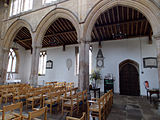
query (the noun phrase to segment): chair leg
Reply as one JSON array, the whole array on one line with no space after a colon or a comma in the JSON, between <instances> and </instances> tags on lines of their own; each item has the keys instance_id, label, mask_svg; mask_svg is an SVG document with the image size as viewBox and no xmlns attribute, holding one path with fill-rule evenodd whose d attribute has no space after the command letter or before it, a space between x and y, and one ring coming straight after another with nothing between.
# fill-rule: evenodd
<instances>
[{"instance_id":1,"label":"chair leg","mask_svg":"<svg viewBox=\"0 0 160 120\"><path fill-rule=\"evenodd\" d=\"M101 120L101 110L99 113L99 120Z\"/></svg>"},{"instance_id":2,"label":"chair leg","mask_svg":"<svg viewBox=\"0 0 160 120\"><path fill-rule=\"evenodd\" d=\"M26 111L28 108L28 101L26 99Z\"/></svg>"},{"instance_id":3,"label":"chair leg","mask_svg":"<svg viewBox=\"0 0 160 120\"><path fill-rule=\"evenodd\" d=\"M50 115L52 112L52 104L50 104Z\"/></svg>"},{"instance_id":4,"label":"chair leg","mask_svg":"<svg viewBox=\"0 0 160 120\"><path fill-rule=\"evenodd\" d=\"M42 99L40 99L40 109L42 105Z\"/></svg>"},{"instance_id":5,"label":"chair leg","mask_svg":"<svg viewBox=\"0 0 160 120\"><path fill-rule=\"evenodd\" d=\"M90 116L89 109L87 114L88 116L88 120L90 120Z\"/></svg>"},{"instance_id":6,"label":"chair leg","mask_svg":"<svg viewBox=\"0 0 160 120\"><path fill-rule=\"evenodd\" d=\"M64 112L63 107L64 109L63 104L63 100L62 102L62 114L64 114Z\"/></svg>"},{"instance_id":7,"label":"chair leg","mask_svg":"<svg viewBox=\"0 0 160 120\"><path fill-rule=\"evenodd\" d=\"M73 107L71 107L71 112L70 114L72 117L73 113Z\"/></svg>"},{"instance_id":8,"label":"chair leg","mask_svg":"<svg viewBox=\"0 0 160 120\"><path fill-rule=\"evenodd\" d=\"M34 107L34 101L32 101L32 111Z\"/></svg>"},{"instance_id":9,"label":"chair leg","mask_svg":"<svg viewBox=\"0 0 160 120\"><path fill-rule=\"evenodd\" d=\"M5 104L7 104L7 96L5 99Z\"/></svg>"}]
</instances>

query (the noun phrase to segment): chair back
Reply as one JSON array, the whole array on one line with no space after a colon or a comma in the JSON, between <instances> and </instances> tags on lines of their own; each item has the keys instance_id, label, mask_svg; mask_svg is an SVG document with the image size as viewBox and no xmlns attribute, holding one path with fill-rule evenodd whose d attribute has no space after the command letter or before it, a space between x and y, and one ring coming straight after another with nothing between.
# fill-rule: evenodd
<instances>
[{"instance_id":1,"label":"chair back","mask_svg":"<svg viewBox=\"0 0 160 120\"><path fill-rule=\"evenodd\" d=\"M2 120L5 120L5 113L9 111L14 111L12 110L20 109L20 115L22 116L23 103L21 102L18 103L5 106L3 106Z\"/></svg>"},{"instance_id":2,"label":"chair back","mask_svg":"<svg viewBox=\"0 0 160 120\"><path fill-rule=\"evenodd\" d=\"M44 107L40 109L32 112L29 112L29 115L28 120L30 120L34 118L40 117L40 116L44 115L44 120L47 120L47 107Z\"/></svg>"}]
</instances>

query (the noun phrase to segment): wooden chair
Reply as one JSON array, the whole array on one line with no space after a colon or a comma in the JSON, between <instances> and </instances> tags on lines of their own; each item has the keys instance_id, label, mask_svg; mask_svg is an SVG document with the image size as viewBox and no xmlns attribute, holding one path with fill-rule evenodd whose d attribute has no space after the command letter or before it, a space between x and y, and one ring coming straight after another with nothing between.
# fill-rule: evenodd
<instances>
[{"instance_id":1,"label":"wooden chair","mask_svg":"<svg viewBox=\"0 0 160 120\"><path fill-rule=\"evenodd\" d=\"M77 92L77 113L79 113L80 107L81 106L83 105L83 92L79 92L78 94Z\"/></svg>"},{"instance_id":2,"label":"wooden chair","mask_svg":"<svg viewBox=\"0 0 160 120\"><path fill-rule=\"evenodd\" d=\"M72 94L71 90L66 90L65 93L65 98L69 98L73 95Z\"/></svg>"},{"instance_id":3,"label":"wooden chair","mask_svg":"<svg viewBox=\"0 0 160 120\"><path fill-rule=\"evenodd\" d=\"M75 95L77 93L78 87L74 88L72 88L71 91L71 95Z\"/></svg>"},{"instance_id":4,"label":"wooden chair","mask_svg":"<svg viewBox=\"0 0 160 120\"><path fill-rule=\"evenodd\" d=\"M22 108L23 110L22 106L23 108L23 103L21 102L18 103L5 106L3 106L3 110L1 110L2 114L2 120L12 120L10 119L15 120L20 120L17 118L21 118L22 114ZM18 113L15 113L12 111L17 109L21 110L20 111L18 115ZM9 112L9 111L11 112L6 114L6 112Z\"/></svg>"},{"instance_id":5,"label":"wooden chair","mask_svg":"<svg viewBox=\"0 0 160 120\"><path fill-rule=\"evenodd\" d=\"M62 113L66 112L70 112L70 116L74 115L73 114L73 111L76 110L77 110L77 95L72 95L71 98L63 98L62 101Z\"/></svg>"},{"instance_id":6,"label":"wooden chair","mask_svg":"<svg viewBox=\"0 0 160 120\"><path fill-rule=\"evenodd\" d=\"M86 120L86 113L84 111L83 114L81 118L76 118L67 116L66 119L67 120Z\"/></svg>"},{"instance_id":7,"label":"wooden chair","mask_svg":"<svg viewBox=\"0 0 160 120\"><path fill-rule=\"evenodd\" d=\"M7 90L3 91L2 95L2 99L5 99L5 103L7 103L8 99L9 97L10 99L13 95L14 94L8 91L10 90L6 89Z\"/></svg>"},{"instance_id":8,"label":"wooden chair","mask_svg":"<svg viewBox=\"0 0 160 120\"><path fill-rule=\"evenodd\" d=\"M83 93L83 110L85 107L85 102L87 105L88 97L87 90L84 90Z\"/></svg>"},{"instance_id":9,"label":"wooden chair","mask_svg":"<svg viewBox=\"0 0 160 120\"><path fill-rule=\"evenodd\" d=\"M113 102L113 91L111 90L108 91L109 95L109 104L108 108L109 106L109 111L111 111L111 109Z\"/></svg>"},{"instance_id":10,"label":"wooden chair","mask_svg":"<svg viewBox=\"0 0 160 120\"><path fill-rule=\"evenodd\" d=\"M36 101L40 101L40 108L42 104L42 95L40 91L35 91L37 92L34 92L33 96L26 99L26 108L28 108L29 103L30 103L32 107L32 111L34 107Z\"/></svg>"},{"instance_id":11,"label":"wooden chair","mask_svg":"<svg viewBox=\"0 0 160 120\"><path fill-rule=\"evenodd\" d=\"M18 94L15 96L13 96L13 102L14 104L16 100L19 102L23 99L27 100L26 99L27 97L26 92L28 92L24 89L20 89L22 90L19 90Z\"/></svg>"},{"instance_id":12,"label":"wooden chair","mask_svg":"<svg viewBox=\"0 0 160 120\"><path fill-rule=\"evenodd\" d=\"M96 101L91 100L93 101L88 101L87 108L88 106L88 120L90 119L90 111L93 118L94 117L98 117L99 119L100 120L105 119L105 109L104 100L104 96L100 96L102 97L98 99L96 99Z\"/></svg>"},{"instance_id":13,"label":"wooden chair","mask_svg":"<svg viewBox=\"0 0 160 120\"><path fill-rule=\"evenodd\" d=\"M32 119L39 120L47 120L47 107L44 107L40 109L33 109L34 111L33 112L29 112L28 115L28 117L23 115L23 119L32 120ZM42 119L40 118L36 118L38 117L42 117L40 116L44 115L44 118Z\"/></svg>"},{"instance_id":14,"label":"wooden chair","mask_svg":"<svg viewBox=\"0 0 160 120\"><path fill-rule=\"evenodd\" d=\"M2 97L0 97L0 107L2 104Z\"/></svg>"},{"instance_id":15,"label":"wooden chair","mask_svg":"<svg viewBox=\"0 0 160 120\"><path fill-rule=\"evenodd\" d=\"M52 113L52 109L53 105L57 104L58 105L58 109L59 109L60 97L60 93L59 92L57 93L53 92L55 93L49 93L48 98L48 99L44 101L44 105L45 104L49 105L50 109L50 113Z\"/></svg>"},{"instance_id":16,"label":"wooden chair","mask_svg":"<svg viewBox=\"0 0 160 120\"><path fill-rule=\"evenodd\" d=\"M104 96L105 100L105 103L104 101L105 107L105 120L109 114L110 110L109 109L109 92L108 92L107 93L106 92Z\"/></svg>"}]
</instances>

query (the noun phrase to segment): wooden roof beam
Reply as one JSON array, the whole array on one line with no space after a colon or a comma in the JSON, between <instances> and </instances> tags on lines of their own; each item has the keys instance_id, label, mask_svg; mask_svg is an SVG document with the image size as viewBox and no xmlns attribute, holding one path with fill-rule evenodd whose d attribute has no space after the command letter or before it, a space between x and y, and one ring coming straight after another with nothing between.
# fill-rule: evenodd
<instances>
[{"instance_id":1,"label":"wooden roof beam","mask_svg":"<svg viewBox=\"0 0 160 120\"><path fill-rule=\"evenodd\" d=\"M25 46L27 46L24 48L28 49L26 48L30 48L32 47L22 41L20 40L19 39L17 43L20 42L19 45L21 43Z\"/></svg>"},{"instance_id":2,"label":"wooden roof beam","mask_svg":"<svg viewBox=\"0 0 160 120\"><path fill-rule=\"evenodd\" d=\"M125 21L117 23L110 24L100 25L99 26L95 26L96 29L99 28L110 26L116 26L118 23L120 25L133 23L134 24L138 22L145 22L146 20L147 19L142 19L140 20L132 20L125 22Z\"/></svg>"},{"instance_id":3,"label":"wooden roof beam","mask_svg":"<svg viewBox=\"0 0 160 120\"><path fill-rule=\"evenodd\" d=\"M59 35L61 35L67 33L73 33L77 32L73 30L71 31L66 31L53 34L49 35L45 35L44 37L50 37L54 36L55 37Z\"/></svg>"}]
</instances>

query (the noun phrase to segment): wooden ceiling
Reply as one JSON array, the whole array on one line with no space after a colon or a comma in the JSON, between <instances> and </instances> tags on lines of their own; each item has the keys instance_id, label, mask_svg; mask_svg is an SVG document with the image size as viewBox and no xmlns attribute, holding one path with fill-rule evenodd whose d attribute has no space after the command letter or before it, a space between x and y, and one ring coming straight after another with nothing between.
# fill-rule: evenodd
<instances>
[{"instance_id":1,"label":"wooden ceiling","mask_svg":"<svg viewBox=\"0 0 160 120\"><path fill-rule=\"evenodd\" d=\"M152 34L152 30L150 25L145 16L138 11L132 8L127 7L123 6L116 6L108 10L101 14L96 22L92 32L92 41L102 41L109 40L113 40L116 38L113 38L113 33L116 34L117 34L121 32L122 34L126 34L126 37L129 38L143 36L148 36ZM119 25L119 27L116 26Z\"/></svg>"},{"instance_id":2,"label":"wooden ceiling","mask_svg":"<svg viewBox=\"0 0 160 120\"><path fill-rule=\"evenodd\" d=\"M43 40L42 45L44 47L51 47L64 45L77 44L77 34L75 29L73 25L69 20L61 18L58 18L48 29Z\"/></svg>"},{"instance_id":3,"label":"wooden ceiling","mask_svg":"<svg viewBox=\"0 0 160 120\"><path fill-rule=\"evenodd\" d=\"M15 38L14 41L15 42L22 46L23 47L27 50L32 48L32 41L30 31L25 27L24 27L20 29Z\"/></svg>"},{"instance_id":4,"label":"wooden ceiling","mask_svg":"<svg viewBox=\"0 0 160 120\"><path fill-rule=\"evenodd\" d=\"M127 7L123 6L116 6L106 11L100 15L96 22L91 35L92 39L93 42L100 41L115 40L115 38L113 38L113 33L118 35L121 31L122 34L126 34L126 37L129 38L143 36L151 36L152 34L152 30L150 25L145 16L143 15L138 11L132 8ZM57 20L52 23L46 32L43 40L42 45L44 47L49 47L60 46L64 45L77 44L77 34L75 29L73 25L69 20L62 18L58 18ZM14 40L26 49L31 49L32 39L31 41L31 36L28 29L24 27L18 32ZM120 25L119 26L119 27L116 26Z\"/></svg>"}]
</instances>

